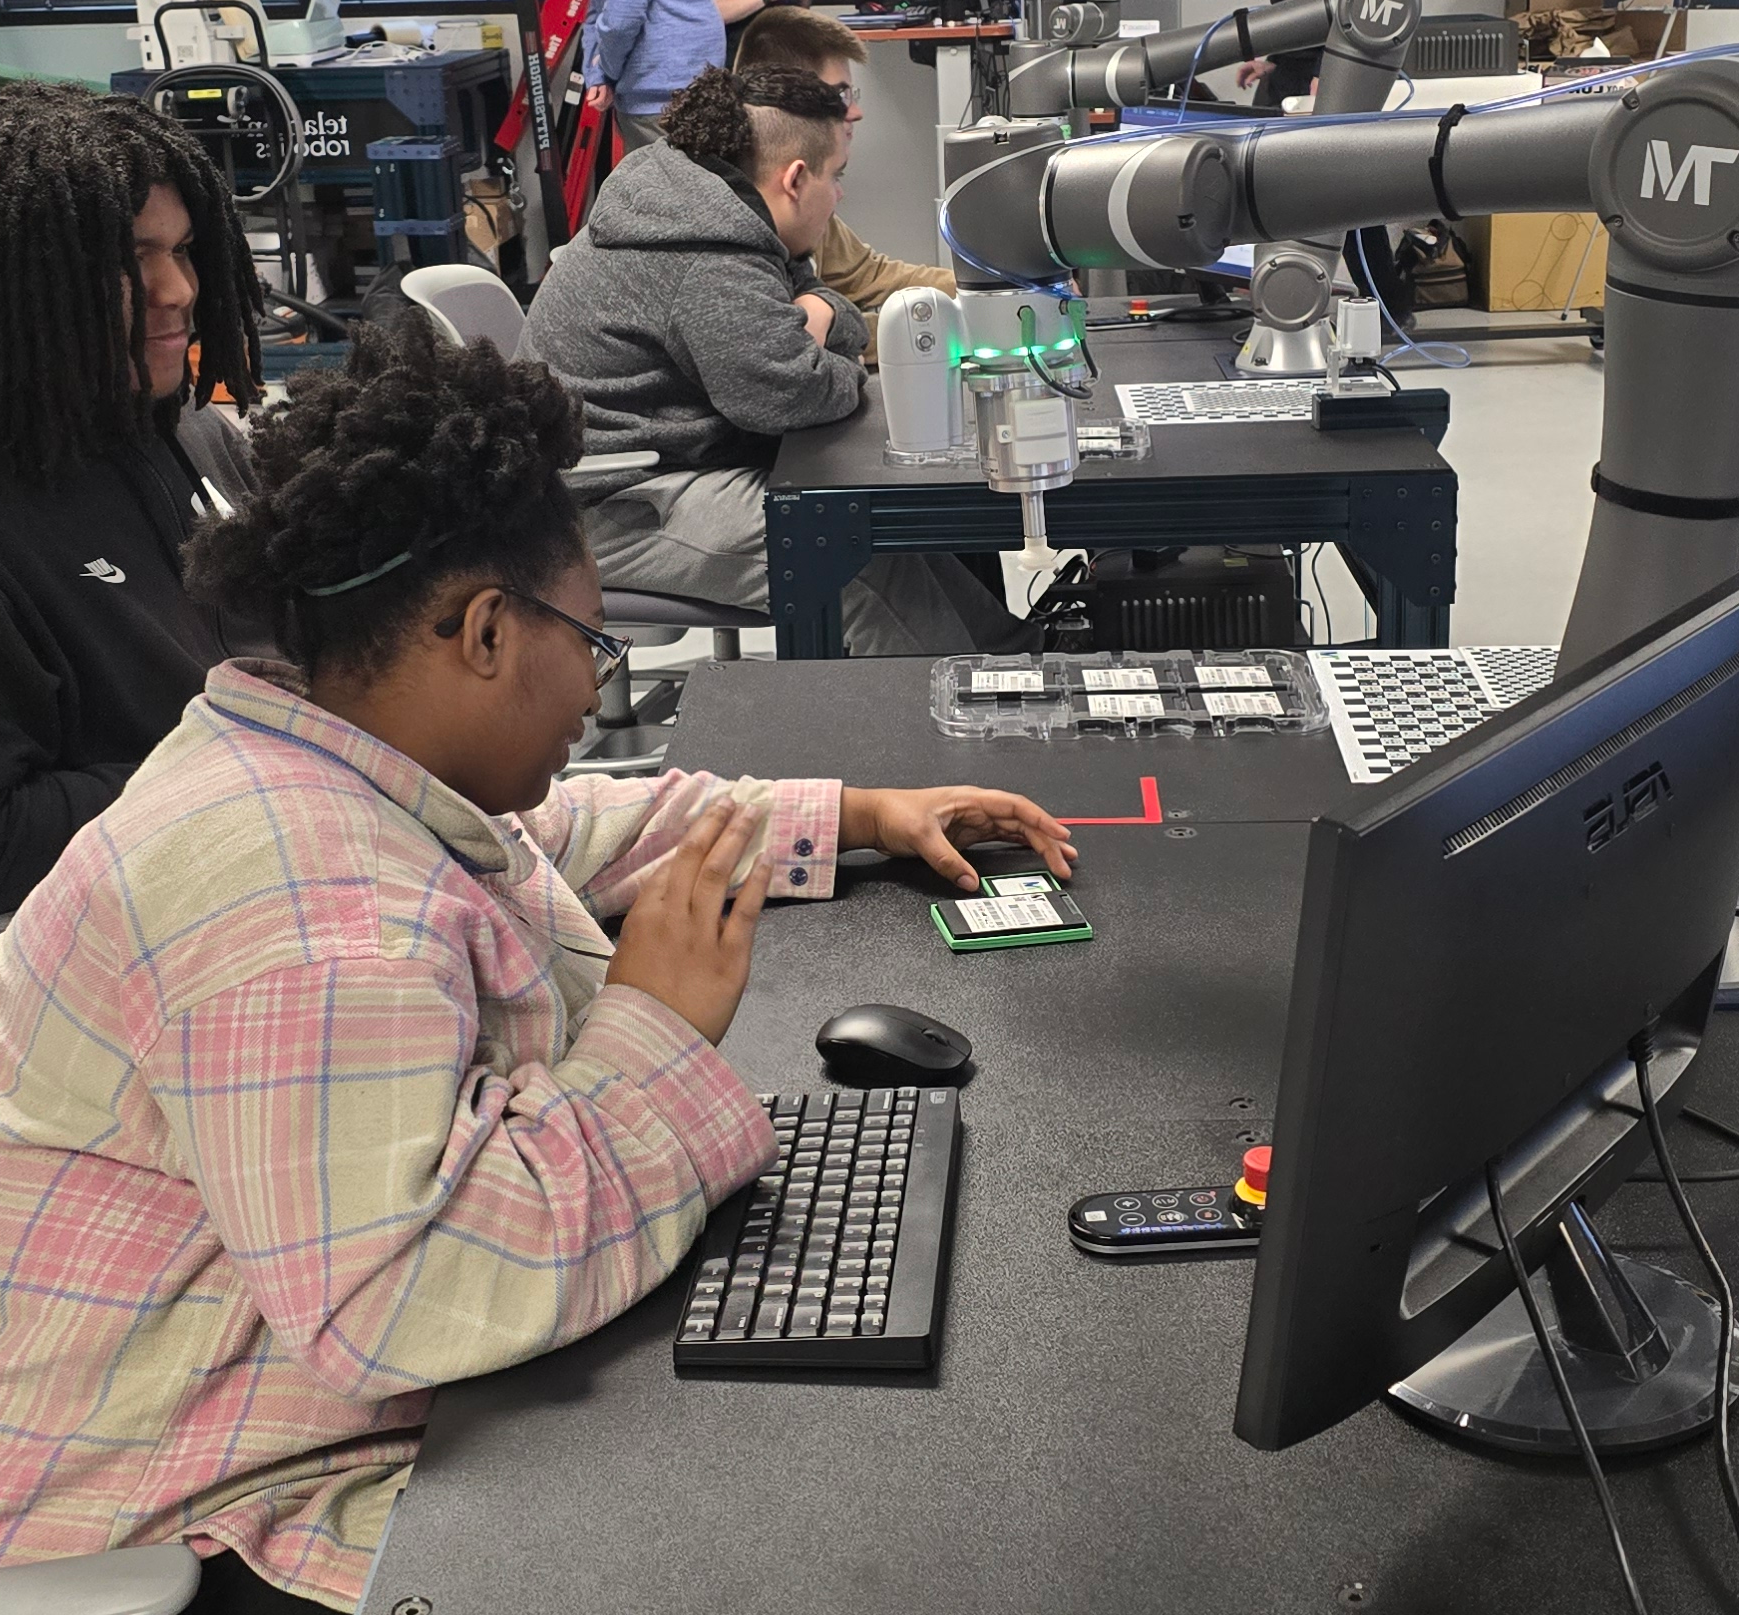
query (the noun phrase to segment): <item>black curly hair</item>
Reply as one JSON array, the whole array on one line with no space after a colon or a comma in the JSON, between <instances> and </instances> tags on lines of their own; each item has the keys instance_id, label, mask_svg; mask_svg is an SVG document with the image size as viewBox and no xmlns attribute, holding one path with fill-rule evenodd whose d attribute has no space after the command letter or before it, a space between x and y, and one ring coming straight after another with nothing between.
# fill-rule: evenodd
<instances>
[{"instance_id":1,"label":"black curly hair","mask_svg":"<svg viewBox=\"0 0 1739 1615\"><path fill-rule=\"evenodd\" d=\"M287 400L265 410L251 438L259 489L232 517L200 523L183 549L186 584L193 597L274 626L281 644L308 674L321 663L364 676L389 663L407 633L454 579L474 577L536 595L585 555L580 523L561 473L581 456L581 422L567 393L542 364L508 362L489 342L459 349L436 335L427 318L407 315L391 332L360 324L344 370L304 368L290 379Z\"/></svg>"},{"instance_id":2,"label":"black curly hair","mask_svg":"<svg viewBox=\"0 0 1739 1615\"><path fill-rule=\"evenodd\" d=\"M844 125L848 109L842 92L806 69L766 64L735 73L710 67L671 100L664 122L670 145L692 157L721 159L757 179L765 168L799 158L817 169L832 154L836 127Z\"/></svg>"},{"instance_id":3,"label":"black curly hair","mask_svg":"<svg viewBox=\"0 0 1739 1615\"><path fill-rule=\"evenodd\" d=\"M153 400L145 352L145 320L127 321L127 307L144 308L145 294L135 254L132 224L156 184L172 185L188 210L195 234L190 258L200 281L193 322L201 353L194 399L203 406L220 382L244 411L257 397L260 357L255 318L262 309L261 290L229 190L198 139L135 99L54 82L0 82L0 469L41 485L120 443L137 442L149 428Z\"/></svg>"}]
</instances>

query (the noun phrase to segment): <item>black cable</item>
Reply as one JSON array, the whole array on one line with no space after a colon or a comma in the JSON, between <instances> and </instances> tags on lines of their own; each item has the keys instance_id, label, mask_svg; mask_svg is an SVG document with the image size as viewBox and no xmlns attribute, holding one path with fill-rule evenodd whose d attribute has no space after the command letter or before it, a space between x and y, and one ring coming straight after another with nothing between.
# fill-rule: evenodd
<instances>
[{"instance_id":1,"label":"black cable","mask_svg":"<svg viewBox=\"0 0 1739 1615\"><path fill-rule=\"evenodd\" d=\"M1739 1483L1735 1479L1731 1444L1730 1411L1732 1382L1734 1301L1731 1286L1693 1212L1667 1148L1650 1077L1653 1049L1652 1031L1645 1031L1634 1040L1630 1051L1635 1065L1639 1093L1653 1149L1678 1215L1716 1289L1720 1304L1721 1340L1717 1352L1715 1426L1717 1437L1717 1464L1723 1495L1735 1532L1739 1535ZM1713 1120L1699 1115L1697 1119L1707 1125ZM1716 1122L1717 1131L1732 1131Z\"/></svg>"},{"instance_id":2,"label":"black cable","mask_svg":"<svg viewBox=\"0 0 1739 1615\"><path fill-rule=\"evenodd\" d=\"M1332 646L1334 642L1332 627L1332 619L1317 569L1323 545L1318 543L1313 550L1310 565L1311 576L1316 588L1323 616L1328 645Z\"/></svg>"},{"instance_id":3,"label":"black cable","mask_svg":"<svg viewBox=\"0 0 1739 1615\"><path fill-rule=\"evenodd\" d=\"M282 82L266 70L239 63L219 64L192 64L167 70L153 80L149 92L152 104L166 116L173 116L171 90L190 83L206 87L213 78L233 78L260 88L273 103L283 124L285 152L271 181L249 193L234 195L238 208L254 207L295 182L302 166L304 125L298 106ZM193 134L219 133L188 125Z\"/></svg>"},{"instance_id":4,"label":"black cable","mask_svg":"<svg viewBox=\"0 0 1739 1615\"><path fill-rule=\"evenodd\" d=\"M1631 1605L1637 1615L1648 1615L1642 1592L1631 1567L1611 1493L1546 1326L1505 1211L1502 1190L1494 1161L1487 1161L1485 1169L1488 1196L1497 1231L1538 1344L1586 1468L1593 1483Z\"/></svg>"}]
</instances>

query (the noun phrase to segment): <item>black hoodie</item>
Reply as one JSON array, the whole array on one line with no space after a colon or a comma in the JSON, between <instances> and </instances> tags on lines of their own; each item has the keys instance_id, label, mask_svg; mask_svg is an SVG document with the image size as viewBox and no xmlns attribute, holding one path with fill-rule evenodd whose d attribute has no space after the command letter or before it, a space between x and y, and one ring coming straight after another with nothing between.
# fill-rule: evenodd
<instances>
[{"instance_id":1,"label":"black hoodie","mask_svg":"<svg viewBox=\"0 0 1739 1615\"><path fill-rule=\"evenodd\" d=\"M117 450L44 489L0 477L0 915L14 908L52 866L75 832L116 798L133 770L173 727L214 663L257 646L257 636L226 635L215 611L193 603L183 588L179 552L196 514L194 498L209 506L203 476L233 503L253 487L244 440L213 410L183 410L175 430L155 433L141 449Z\"/></svg>"}]
</instances>

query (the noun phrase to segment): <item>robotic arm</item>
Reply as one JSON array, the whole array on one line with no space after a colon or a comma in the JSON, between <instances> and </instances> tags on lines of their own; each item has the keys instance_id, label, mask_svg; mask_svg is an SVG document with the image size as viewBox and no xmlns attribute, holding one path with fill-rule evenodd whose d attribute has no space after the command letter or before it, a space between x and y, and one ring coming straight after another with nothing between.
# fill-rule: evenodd
<instances>
[{"instance_id":1,"label":"robotic arm","mask_svg":"<svg viewBox=\"0 0 1739 1615\"><path fill-rule=\"evenodd\" d=\"M1739 573L1739 272L1739 61L1687 62L1617 100L1566 100L1457 117L1401 116L1335 126L1304 121L1230 133L1184 131L1137 142L1067 146L1057 139L997 147L985 129L963 132L949 200L953 233L967 253L1015 279L1042 282L1080 266L1205 266L1232 243L1328 234L1426 212L1454 218L1508 211L1596 211L1611 232L1607 284L1604 424L1592 528L1559 663L1574 668Z\"/></svg>"},{"instance_id":2,"label":"robotic arm","mask_svg":"<svg viewBox=\"0 0 1739 1615\"><path fill-rule=\"evenodd\" d=\"M1009 103L1013 118L1054 118L1080 106L1140 106L1192 75L1263 55L1323 47L1315 110L1328 115L1381 110L1401 67L1421 15L1421 0L1279 0L1277 5L1238 10L1210 25L1069 50L1047 41L1020 41L1010 46ZM1238 360L1239 368L1254 374L1320 373L1324 368L1325 317L1332 301L1334 271L1341 254L1341 238L1319 230L1301 239L1281 242L1257 256L1250 288L1257 321ZM1053 37L1077 38L1103 16L1098 4L1062 6L1049 14Z\"/></svg>"}]
</instances>

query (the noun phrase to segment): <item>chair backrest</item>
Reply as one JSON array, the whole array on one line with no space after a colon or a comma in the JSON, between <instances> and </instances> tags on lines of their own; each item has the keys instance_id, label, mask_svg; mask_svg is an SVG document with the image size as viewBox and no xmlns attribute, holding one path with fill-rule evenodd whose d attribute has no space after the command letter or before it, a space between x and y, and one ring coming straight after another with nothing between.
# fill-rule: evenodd
<instances>
[{"instance_id":1,"label":"chair backrest","mask_svg":"<svg viewBox=\"0 0 1739 1615\"><path fill-rule=\"evenodd\" d=\"M450 336L463 345L489 338L505 358L512 356L526 317L512 291L491 271L472 264L431 265L409 271L401 281L402 292L430 312Z\"/></svg>"}]
</instances>

